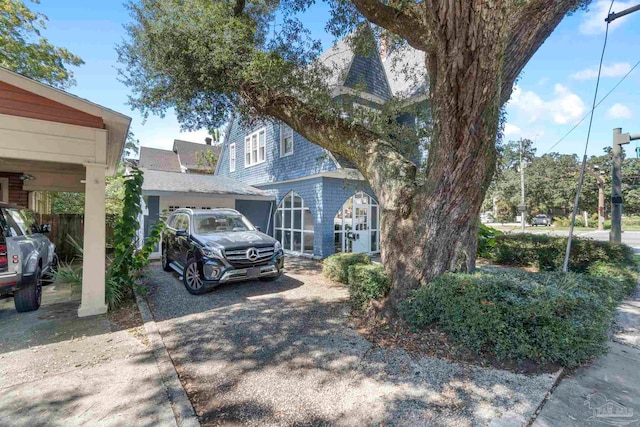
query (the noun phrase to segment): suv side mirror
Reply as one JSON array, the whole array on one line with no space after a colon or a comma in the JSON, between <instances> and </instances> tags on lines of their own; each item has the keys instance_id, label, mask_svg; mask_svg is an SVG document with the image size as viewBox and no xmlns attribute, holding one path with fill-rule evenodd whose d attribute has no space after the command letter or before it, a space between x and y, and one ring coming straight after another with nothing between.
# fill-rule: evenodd
<instances>
[{"instance_id":1,"label":"suv side mirror","mask_svg":"<svg viewBox=\"0 0 640 427\"><path fill-rule=\"evenodd\" d=\"M51 229L51 225L49 224L44 224L40 226L40 233L50 233Z\"/></svg>"},{"instance_id":2,"label":"suv side mirror","mask_svg":"<svg viewBox=\"0 0 640 427\"><path fill-rule=\"evenodd\" d=\"M255 226L255 229L260 232L262 231L261 227L259 226Z\"/></svg>"},{"instance_id":3,"label":"suv side mirror","mask_svg":"<svg viewBox=\"0 0 640 427\"><path fill-rule=\"evenodd\" d=\"M188 234L186 229L177 229L176 232L176 236L188 237Z\"/></svg>"}]
</instances>

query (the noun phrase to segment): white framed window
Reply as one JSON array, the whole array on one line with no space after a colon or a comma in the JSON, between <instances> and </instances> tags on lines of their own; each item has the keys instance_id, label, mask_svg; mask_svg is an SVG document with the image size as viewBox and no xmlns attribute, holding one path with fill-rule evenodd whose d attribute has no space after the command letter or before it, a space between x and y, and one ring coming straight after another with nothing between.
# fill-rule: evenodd
<instances>
[{"instance_id":1,"label":"white framed window","mask_svg":"<svg viewBox=\"0 0 640 427\"><path fill-rule=\"evenodd\" d=\"M274 224L275 234L275 238L280 241L284 250L289 252L309 254L313 255L314 235L314 219L309 208L298 194L294 192L290 192L283 198L276 211Z\"/></svg>"},{"instance_id":2,"label":"white framed window","mask_svg":"<svg viewBox=\"0 0 640 427\"><path fill-rule=\"evenodd\" d=\"M280 127L280 157L284 157L293 154L293 129L287 125L282 123Z\"/></svg>"},{"instance_id":3,"label":"white framed window","mask_svg":"<svg viewBox=\"0 0 640 427\"><path fill-rule=\"evenodd\" d=\"M334 237L335 253L346 252L378 253L380 250L380 211L379 206L375 199L362 191L356 193L346 201L342 207L337 213L334 219Z\"/></svg>"},{"instance_id":4,"label":"white framed window","mask_svg":"<svg viewBox=\"0 0 640 427\"><path fill-rule=\"evenodd\" d=\"M262 163L266 160L266 130L263 128L245 137L245 167L247 167Z\"/></svg>"},{"instance_id":5,"label":"white framed window","mask_svg":"<svg viewBox=\"0 0 640 427\"><path fill-rule=\"evenodd\" d=\"M258 133L258 162L260 163L265 161L266 155L266 132L263 130Z\"/></svg>"},{"instance_id":6,"label":"white framed window","mask_svg":"<svg viewBox=\"0 0 640 427\"><path fill-rule=\"evenodd\" d=\"M230 156L229 171L233 173L236 169L236 145L237 144L234 143L230 144Z\"/></svg>"}]
</instances>

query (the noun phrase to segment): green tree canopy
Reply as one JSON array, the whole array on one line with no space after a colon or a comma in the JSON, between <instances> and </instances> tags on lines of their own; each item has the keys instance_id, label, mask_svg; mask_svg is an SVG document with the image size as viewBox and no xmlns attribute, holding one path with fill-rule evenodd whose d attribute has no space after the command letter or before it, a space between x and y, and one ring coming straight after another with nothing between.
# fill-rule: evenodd
<instances>
[{"instance_id":1,"label":"green tree canopy","mask_svg":"<svg viewBox=\"0 0 640 427\"><path fill-rule=\"evenodd\" d=\"M405 297L409 291L450 270L471 271L475 266L479 211L496 166L496 139L499 132L501 109L511 95L514 82L531 57L566 15L590 1L586 0L507 0L485 1L419 0L326 0L332 14L325 27L336 37L345 37L349 46L360 55L377 54L376 44L383 40L392 51L409 46L420 54L428 76L405 69L396 70L427 87L428 117L418 117L430 131L428 141L412 127L397 126L399 117L414 105L401 97L375 104L379 112L372 118L362 117L352 109L354 99L363 92L357 89L336 103L330 86L339 70L329 62L316 61L322 46L299 17L316 2L310 0L266 1L258 0L136 0L130 3L132 22L127 28L128 37L119 49L123 80L132 90L131 104L145 113L161 114L173 107L182 125L188 129L216 129L236 111L246 120L275 119L286 123L307 139L334 154L348 159L362 174L376 194L381 208L381 256L393 284L389 300L392 304ZM428 155L424 163L415 160L424 142L428 142Z\"/></svg>"},{"instance_id":2,"label":"green tree canopy","mask_svg":"<svg viewBox=\"0 0 640 427\"><path fill-rule=\"evenodd\" d=\"M34 12L21 0L1 0L0 5L0 66L34 79L62 89L67 88L75 84L73 74L67 66L78 66L84 63L80 58L64 48L54 46L42 35L47 19L45 15ZM32 0L34 4L39 0Z\"/></svg>"}]
</instances>

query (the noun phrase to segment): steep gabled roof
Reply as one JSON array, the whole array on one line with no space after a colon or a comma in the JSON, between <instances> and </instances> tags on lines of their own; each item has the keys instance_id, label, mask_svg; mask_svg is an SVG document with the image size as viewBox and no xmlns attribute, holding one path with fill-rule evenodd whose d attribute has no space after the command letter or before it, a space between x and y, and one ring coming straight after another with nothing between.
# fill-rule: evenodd
<instances>
[{"instance_id":1,"label":"steep gabled roof","mask_svg":"<svg viewBox=\"0 0 640 427\"><path fill-rule=\"evenodd\" d=\"M164 150L148 147L140 147L140 152L139 167L147 169L154 170L177 172L181 171L179 162L176 154L172 151L168 150Z\"/></svg>"},{"instance_id":2,"label":"steep gabled roof","mask_svg":"<svg viewBox=\"0 0 640 427\"><path fill-rule=\"evenodd\" d=\"M208 168L205 166L199 166L197 160L197 155L196 153L208 150L212 151L215 157L218 158L221 150L221 145L209 145L180 140L174 140L173 151L178 156L180 165L184 168L194 170L204 170ZM215 164L211 166L215 169Z\"/></svg>"},{"instance_id":3,"label":"steep gabled roof","mask_svg":"<svg viewBox=\"0 0 640 427\"><path fill-rule=\"evenodd\" d=\"M390 53L383 62L384 68L389 84L392 93L394 97L403 98L410 98L426 94L428 89L428 78L425 61L425 53L406 45Z\"/></svg>"},{"instance_id":4,"label":"steep gabled roof","mask_svg":"<svg viewBox=\"0 0 640 427\"><path fill-rule=\"evenodd\" d=\"M356 90L364 89L365 93L373 95L384 102L390 99L392 95L377 47L373 50L366 52L356 52L353 42L353 35L348 35L322 54L318 59L319 63L328 68L329 74L326 79L327 83L330 88L344 87ZM369 38L372 46L376 46L375 40L372 30L364 27L360 30Z\"/></svg>"}]
</instances>

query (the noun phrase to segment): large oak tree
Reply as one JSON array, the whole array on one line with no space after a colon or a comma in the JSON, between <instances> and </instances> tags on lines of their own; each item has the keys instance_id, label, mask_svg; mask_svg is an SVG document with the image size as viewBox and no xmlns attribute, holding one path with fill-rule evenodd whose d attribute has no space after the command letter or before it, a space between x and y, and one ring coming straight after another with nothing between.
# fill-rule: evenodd
<instances>
[{"instance_id":1,"label":"large oak tree","mask_svg":"<svg viewBox=\"0 0 640 427\"><path fill-rule=\"evenodd\" d=\"M510 97L514 82L527 62L565 16L589 1L577 0L327 0L333 15L326 27L337 36L352 35L354 49L362 49L363 23L391 45L404 43L425 53L428 87L430 137L426 163L417 163L398 133L379 123L391 123L404 104L396 99L383 108L383 119L376 125L356 120L331 101L326 77L332 73L315 60L320 47L298 17L315 3L311 0L232 0L138 0L130 5L133 21L128 28L129 38L119 48L123 77L132 90L132 104L147 113L161 113L173 107L185 128L212 128L224 122L235 109L244 117L269 117L285 122L310 141L351 161L366 178L382 206L381 253L385 268L392 278L391 306L413 289L448 271L472 271L475 266L479 210L496 165L496 141L499 133L501 110Z\"/></svg>"},{"instance_id":2,"label":"large oak tree","mask_svg":"<svg viewBox=\"0 0 640 427\"><path fill-rule=\"evenodd\" d=\"M67 66L78 66L84 63L81 59L66 49L53 45L42 35L47 17L30 9L23 0L3 0L0 4L0 66L4 67L36 80L61 88L67 88L75 84L73 74ZM32 3L38 3L38 0L32 0Z\"/></svg>"}]
</instances>

